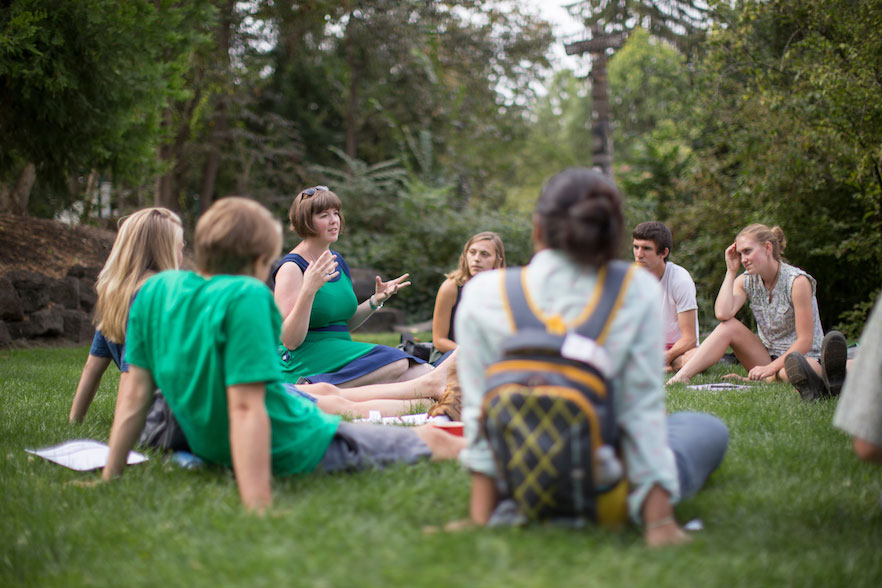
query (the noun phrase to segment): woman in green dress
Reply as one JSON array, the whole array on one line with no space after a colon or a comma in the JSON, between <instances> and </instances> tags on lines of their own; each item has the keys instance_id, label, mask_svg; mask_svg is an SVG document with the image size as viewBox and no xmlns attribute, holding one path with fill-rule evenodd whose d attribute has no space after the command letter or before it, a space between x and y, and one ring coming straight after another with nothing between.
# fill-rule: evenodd
<instances>
[{"instance_id":1,"label":"woman in green dress","mask_svg":"<svg viewBox=\"0 0 882 588\"><path fill-rule=\"evenodd\" d=\"M324 185L302 190L295 198L289 212L291 227L302 239L281 261L272 275L275 299L283 317L281 361L286 380L290 382L328 383L343 387L411 380L431 371L432 366L393 347L356 342L351 339L350 330L357 328L393 295L410 284L407 273L385 283L377 276L374 294L359 304L354 294L349 268L342 256L329 248L338 240L344 222L340 199Z\"/></svg>"}]
</instances>

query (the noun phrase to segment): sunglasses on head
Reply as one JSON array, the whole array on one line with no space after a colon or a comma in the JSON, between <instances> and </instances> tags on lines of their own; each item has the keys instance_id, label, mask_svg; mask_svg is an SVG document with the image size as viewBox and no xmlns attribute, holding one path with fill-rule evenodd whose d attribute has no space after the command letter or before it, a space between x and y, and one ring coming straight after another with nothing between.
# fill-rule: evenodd
<instances>
[{"instance_id":1,"label":"sunglasses on head","mask_svg":"<svg viewBox=\"0 0 882 588\"><path fill-rule=\"evenodd\" d=\"M315 194L320 191L329 191L329 188L327 186L323 186L319 185L321 186L316 186L303 190L301 193L302 198L307 198L311 197Z\"/></svg>"}]
</instances>

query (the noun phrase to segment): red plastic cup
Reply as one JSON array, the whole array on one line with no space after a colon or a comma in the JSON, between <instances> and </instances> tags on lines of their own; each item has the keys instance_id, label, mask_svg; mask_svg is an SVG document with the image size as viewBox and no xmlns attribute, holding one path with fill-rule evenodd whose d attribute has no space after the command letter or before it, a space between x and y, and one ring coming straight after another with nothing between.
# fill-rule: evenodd
<instances>
[{"instance_id":1,"label":"red plastic cup","mask_svg":"<svg viewBox=\"0 0 882 588\"><path fill-rule=\"evenodd\" d=\"M431 422L430 424L435 427L443 430L452 435L462 437L464 433L463 430L464 426L461 421L450 421L448 422Z\"/></svg>"}]
</instances>

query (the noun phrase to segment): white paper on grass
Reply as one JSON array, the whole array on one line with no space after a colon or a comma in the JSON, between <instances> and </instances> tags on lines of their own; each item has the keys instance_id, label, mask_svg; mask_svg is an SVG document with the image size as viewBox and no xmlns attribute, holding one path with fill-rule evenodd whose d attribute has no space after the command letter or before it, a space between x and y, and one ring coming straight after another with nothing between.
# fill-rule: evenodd
<instances>
[{"instance_id":1,"label":"white paper on grass","mask_svg":"<svg viewBox=\"0 0 882 588\"><path fill-rule=\"evenodd\" d=\"M386 417L382 417L380 411L369 411L369 418L354 419L354 422L362 422L386 425L419 425L426 424L429 419L427 413L422 413L407 415Z\"/></svg>"},{"instance_id":2,"label":"white paper on grass","mask_svg":"<svg viewBox=\"0 0 882 588\"><path fill-rule=\"evenodd\" d=\"M102 468L106 465L109 453L109 447L105 444L98 441L86 439L78 439L61 443L53 446L37 449L25 449L26 452L33 454L68 468L79 471L87 471ZM142 454L130 450L126 463L130 465L145 462L148 458Z\"/></svg>"},{"instance_id":3,"label":"white paper on grass","mask_svg":"<svg viewBox=\"0 0 882 588\"><path fill-rule=\"evenodd\" d=\"M718 383L695 385L690 385L686 386L687 389L700 390L708 390L712 391L721 390L737 390L746 389L751 387L747 385L722 382Z\"/></svg>"}]
</instances>

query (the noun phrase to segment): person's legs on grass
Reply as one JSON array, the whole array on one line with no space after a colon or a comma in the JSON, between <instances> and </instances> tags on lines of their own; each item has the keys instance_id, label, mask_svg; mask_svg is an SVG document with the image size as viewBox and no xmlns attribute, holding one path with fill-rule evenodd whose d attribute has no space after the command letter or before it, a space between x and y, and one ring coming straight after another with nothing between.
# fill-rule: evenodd
<instances>
[{"instance_id":1,"label":"person's legs on grass","mask_svg":"<svg viewBox=\"0 0 882 588\"><path fill-rule=\"evenodd\" d=\"M409 400L379 399L360 401L352 401L340 396L326 395L318 395L315 400L319 408L326 413L343 415L355 417L369 417L371 412L378 412L383 416L398 416L420 412L424 412L428 409L430 401L417 399Z\"/></svg>"},{"instance_id":2,"label":"person's legs on grass","mask_svg":"<svg viewBox=\"0 0 882 588\"><path fill-rule=\"evenodd\" d=\"M670 365L671 369L675 372L679 371L695 354L698 350L698 346L694 348L690 349L674 359Z\"/></svg>"},{"instance_id":3,"label":"person's legs on grass","mask_svg":"<svg viewBox=\"0 0 882 588\"><path fill-rule=\"evenodd\" d=\"M354 387L335 386L327 383L304 384L298 385L302 390L314 396L331 395L339 396L354 402L362 402L379 399L410 400L423 398L436 400L440 398L444 391L447 372L452 362L446 362L437 368L428 370L424 375L412 380L366 385Z\"/></svg>"},{"instance_id":4,"label":"person's legs on grass","mask_svg":"<svg viewBox=\"0 0 882 588\"><path fill-rule=\"evenodd\" d=\"M748 370L757 365L763 365L769 363L771 359L767 351L757 336L749 329L736 319L730 319L720 323L709 336L705 339L687 362L667 383L688 383L692 377L718 362L730 346L743 366Z\"/></svg>"},{"instance_id":5,"label":"person's legs on grass","mask_svg":"<svg viewBox=\"0 0 882 588\"><path fill-rule=\"evenodd\" d=\"M455 458L465 445L464 439L430 426L410 427L388 426L360 423L341 422L326 452L319 465L319 469L329 472L364 469L371 467L381 467L394 463L414 463L425 458L431 458L435 460Z\"/></svg>"},{"instance_id":6,"label":"person's legs on grass","mask_svg":"<svg viewBox=\"0 0 882 588\"><path fill-rule=\"evenodd\" d=\"M828 395L827 387L819 374L821 366L816 362L807 358L801 352L792 352L785 357L786 381L790 382L797 390L804 401L817 400Z\"/></svg>"},{"instance_id":7,"label":"person's legs on grass","mask_svg":"<svg viewBox=\"0 0 882 588\"><path fill-rule=\"evenodd\" d=\"M404 358L382 366L371 372L349 381L340 384L339 388L351 388L376 384L395 382L399 381L409 366L409 360Z\"/></svg>"},{"instance_id":8,"label":"person's legs on grass","mask_svg":"<svg viewBox=\"0 0 882 588\"><path fill-rule=\"evenodd\" d=\"M679 412L667 416L668 443L675 456L680 484L681 500L695 495L702 487L710 475L720 464L725 456L729 436L727 427L716 417L710 414L695 412Z\"/></svg>"}]
</instances>

